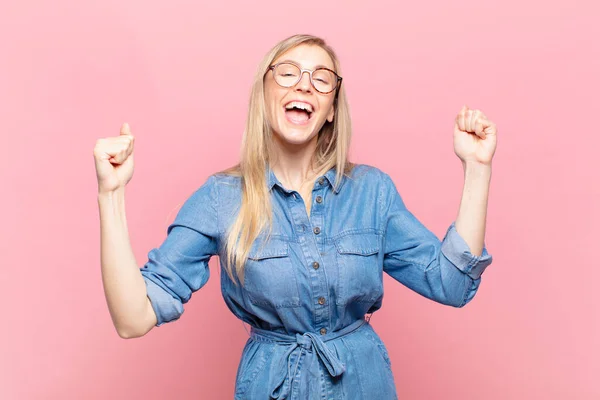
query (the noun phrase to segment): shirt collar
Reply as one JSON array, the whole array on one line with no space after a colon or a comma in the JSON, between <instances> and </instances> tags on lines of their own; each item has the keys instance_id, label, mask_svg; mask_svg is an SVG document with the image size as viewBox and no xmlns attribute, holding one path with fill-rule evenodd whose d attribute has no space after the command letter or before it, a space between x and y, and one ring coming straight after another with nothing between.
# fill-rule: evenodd
<instances>
[{"instance_id":1,"label":"shirt collar","mask_svg":"<svg viewBox=\"0 0 600 400\"><path fill-rule=\"evenodd\" d=\"M317 178L316 182L323 185L328 184L334 191L337 194L340 190L345 180L344 176L338 188L334 189L335 185L336 173L336 168L334 167L329 170L323 175ZM272 190L275 185L277 185L283 190L289 192L289 191L285 189L272 170L268 164L266 170L266 179L269 191Z\"/></svg>"}]
</instances>

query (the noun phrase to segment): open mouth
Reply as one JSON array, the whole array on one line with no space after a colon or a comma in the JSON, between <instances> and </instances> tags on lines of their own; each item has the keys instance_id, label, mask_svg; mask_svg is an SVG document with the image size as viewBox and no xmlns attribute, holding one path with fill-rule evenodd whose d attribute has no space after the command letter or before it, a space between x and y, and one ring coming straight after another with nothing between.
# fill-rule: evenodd
<instances>
[{"instance_id":1,"label":"open mouth","mask_svg":"<svg viewBox=\"0 0 600 400\"><path fill-rule=\"evenodd\" d=\"M288 121L294 124L301 125L308 123L312 116L314 111L312 105L303 102L293 101L285 105L284 112Z\"/></svg>"}]
</instances>

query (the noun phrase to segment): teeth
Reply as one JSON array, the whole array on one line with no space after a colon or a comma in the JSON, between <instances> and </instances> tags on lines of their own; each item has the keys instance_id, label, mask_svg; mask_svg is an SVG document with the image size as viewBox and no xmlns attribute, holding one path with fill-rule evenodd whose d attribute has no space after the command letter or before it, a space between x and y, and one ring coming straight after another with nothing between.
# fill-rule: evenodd
<instances>
[{"instance_id":1,"label":"teeth","mask_svg":"<svg viewBox=\"0 0 600 400\"><path fill-rule=\"evenodd\" d=\"M293 102L288 103L285 108L288 110L294 108L305 110L311 113L313 112L312 106L309 104L301 102L295 101L291 101Z\"/></svg>"}]
</instances>

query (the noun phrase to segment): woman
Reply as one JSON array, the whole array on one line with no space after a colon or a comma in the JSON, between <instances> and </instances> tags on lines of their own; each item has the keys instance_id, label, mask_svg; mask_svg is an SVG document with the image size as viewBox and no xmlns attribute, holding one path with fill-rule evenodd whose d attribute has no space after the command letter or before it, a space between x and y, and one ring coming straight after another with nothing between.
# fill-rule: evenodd
<instances>
[{"instance_id":1,"label":"woman","mask_svg":"<svg viewBox=\"0 0 600 400\"><path fill-rule=\"evenodd\" d=\"M133 138L126 123L119 137L98 140L95 150L102 234L102 272L107 301L115 327L121 337L140 337L156 326L179 319L193 292L201 288L209 278L208 261L214 255L220 255L222 293L231 312L251 326L251 335L243 351L236 380L235 399L397 399L387 350L365 316L381 308L383 293L382 275L384 271L407 287L435 301L460 308L472 299L480 284L482 271L493 261L484 246L485 220L492 159L496 143L496 127L483 113L463 107L455 120L454 147L465 168L465 187L457 219L450 226L442 242L425 227L406 208L390 177L375 167L351 164L348 159L351 126L339 63L332 49L316 36L296 35L277 44L262 60L253 85L240 165L213 175L188 198L167 231L167 237L160 247L150 250L147 263L140 269L136 264L129 242L124 210L124 188L133 174Z\"/></svg>"}]
</instances>

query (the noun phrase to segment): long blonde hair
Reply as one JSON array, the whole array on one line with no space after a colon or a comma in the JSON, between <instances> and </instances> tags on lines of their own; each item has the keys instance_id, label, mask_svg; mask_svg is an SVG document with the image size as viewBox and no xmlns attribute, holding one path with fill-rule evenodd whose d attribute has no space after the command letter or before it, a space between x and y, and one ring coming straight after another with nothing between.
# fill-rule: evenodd
<instances>
[{"instance_id":1,"label":"long blonde hair","mask_svg":"<svg viewBox=\"0 0 600 400\"><path fill-rule=\"evenodd\" d=\"M241 177L242 197L241 206L236 219L228 229L225 251L226 256L225 269L234 283L234 271L240 281L244 281L244 267L253 243L262 231L267 227L267 239L272 232L272 212L269 191L266 180L266 171L272 156L272 130L269 124L265 109L264 82L265 75L273 61L287 51L300 45L318 45L327 52L333 61L335 71L341 76L339 61L333 49L327 45L323 39L310 35L295 35L285 39L276 45L268 52L260 63L252 86L245 131L243 136L239 164L220 173ZM318 135L317 144L312 160L317 170L326 172L335 166L337 171L335 183L336 187L340 184L343 176L351 171L353 164L348 161L348 155L351 137L351 122L348 105L343 84L337 89L336 98L334 103L335 111L333 122L326 121Z\"/></svg>"}]
</instances>

